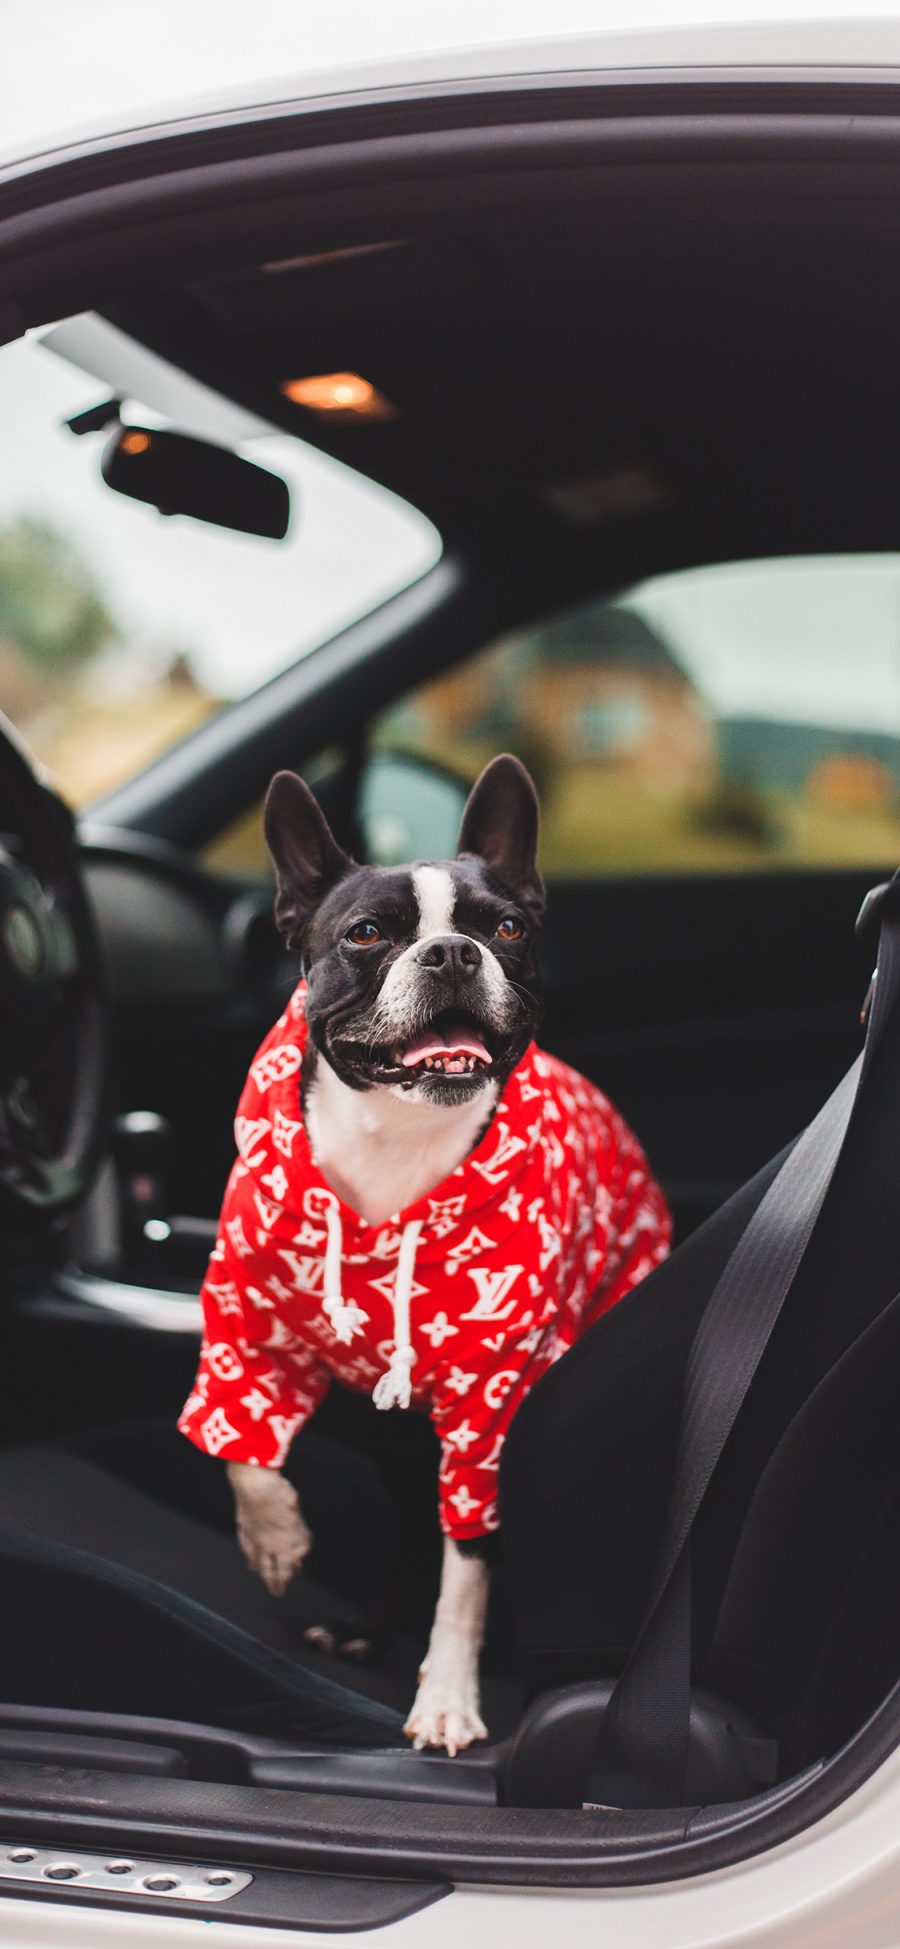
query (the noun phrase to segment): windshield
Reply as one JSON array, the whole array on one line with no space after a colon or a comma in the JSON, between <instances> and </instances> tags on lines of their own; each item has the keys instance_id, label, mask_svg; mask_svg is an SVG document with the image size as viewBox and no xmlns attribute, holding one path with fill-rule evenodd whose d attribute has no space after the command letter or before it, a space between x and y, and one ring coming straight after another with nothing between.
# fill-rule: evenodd
<instances>
[{"instance_id":1,"label":"windshield","mask_svg":"<svg viewBox=\"0 0 900 1949\"><path fill-rule=\"evenodd\" d=\"M219 439L289 482L292 504L291 528L280 543L182 517L168 518L107 488L99 473L104 431L76 436L65 422L110 396L110 385L60 354L63 344L86 364L96 348L128 352L129 342L91 320L0 349L0 405L4 434L0 479L0 708L16 726L66 797L79 808L118 786L225 704L249 692L424 573L440 555L440 539L426 518L381 487L289 436L269 430L179 374L175 375L179 430ZM152 407L168 372L135 349L147 396L125 400L123 412L153 426L165 417Z\"/></svg>"}]
</instances>

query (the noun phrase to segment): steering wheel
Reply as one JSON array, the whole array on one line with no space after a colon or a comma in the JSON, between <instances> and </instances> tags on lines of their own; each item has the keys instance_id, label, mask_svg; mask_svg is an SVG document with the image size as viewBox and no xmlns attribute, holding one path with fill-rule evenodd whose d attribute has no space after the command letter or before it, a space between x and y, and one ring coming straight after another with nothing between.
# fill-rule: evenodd
<instances>
[{"instance_id":1,"label":"steering wheel","mask_svg":"<svg viewBox=\"0 0 900 1949\"><path fill-rule=\"evenodd\" d=\"M65 805L41 779L13 728L0 716L0 1206L13 1216L52 1219L75 1206L87 1192L107 1127L110 1042L108 1002L103 957L84 884L71 817Z\"/></svg>"}]
</instances>

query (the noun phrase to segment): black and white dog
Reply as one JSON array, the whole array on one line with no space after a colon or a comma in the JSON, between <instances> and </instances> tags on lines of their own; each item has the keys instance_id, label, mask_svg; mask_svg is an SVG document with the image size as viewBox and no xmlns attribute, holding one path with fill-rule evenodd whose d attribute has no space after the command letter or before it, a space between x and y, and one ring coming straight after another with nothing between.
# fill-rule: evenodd
<instances>
[{"instance_id":1,"label":"black and white dog","mask_svg":"<svg viewBox=\"0 0 900 1949\"><path fill-rule=\"evenodd\" d=\"M441 1494L444 1558L437 1610L406 1732L415 1743L457 1751L486 1734L479 1709L478 1666L490 1577L483 1539L497 1528L496 1473L502 1441L519 1399L576 1335L664 1255L668 1235L665 1208L637 1143L600 1091L533 1045L541 1008L534 939L545 899L537 867L538 809L532 782L517 759L495 758L471 790L454 861L393 868L359 866L340 849L308 787L288 772L274 779L266 804L266 833L277 871L276 919L286 940L302 954L305 979L252 1066L236 1125L239 1151L204 1292L206 1331L200 1371L180 1425L193 1441L225 1459L236 1502L238 1536L248 1562L279 1595L312 1544L294 1489L279 1471L291 1439L334 1376L355 1388L372 1386L378 1407L429 1408L442 1444Z\"/></svg>"}]
</instances>

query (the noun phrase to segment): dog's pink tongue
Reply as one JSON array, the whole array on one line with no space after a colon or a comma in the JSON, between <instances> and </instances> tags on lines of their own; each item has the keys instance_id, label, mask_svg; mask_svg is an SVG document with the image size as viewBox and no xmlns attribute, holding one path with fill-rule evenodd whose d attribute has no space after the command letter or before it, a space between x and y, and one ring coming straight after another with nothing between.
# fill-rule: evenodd
<instances>
[{"instance_id":1,"label":"dog's pink tongue","mask_svg":"<svg viewBox=\"0 0 900 1949\"><path fill-rule=\"evenodd\" d=\"M411 1067L431 1057L449 1054L456 1056L471 1056L490 1063L489 1053L484 1044L475 1032L462 1023L440 1031L433 1027L425 1031L407 1047L402 1057L402 1065Z\"/></svg>"}]
</instances>

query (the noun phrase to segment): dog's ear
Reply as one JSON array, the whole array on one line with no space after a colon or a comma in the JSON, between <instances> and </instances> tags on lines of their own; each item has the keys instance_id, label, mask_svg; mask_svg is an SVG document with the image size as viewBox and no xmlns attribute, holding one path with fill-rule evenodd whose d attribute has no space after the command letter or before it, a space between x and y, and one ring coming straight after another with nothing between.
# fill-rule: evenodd
<instances>
[{"instance_id":1,"label":"dog's ear","mask_svg":"<svg viewBox=\"0 0 900 1949\"><path fill-rule=\"evenodd\" d=\"M525 767L511 754L494 757L474 784L464 810L458 844L458 855L475 855L483 861L537 923L544 913L545 889L536 862L539 828L539 807L534 785Z\"/></svg>"},{"instance_id":2,"label":"dog's ear","mask_svg":"<svg viewBox=\"0 0 900 1949\"><path fill-rule=\"evenodd\" d=\"M355 865L338 844L315 798L305 781L290 771L281 771L274 777L268 789L264 810L264 833L276 869L277 885L275 916L277 926L289 945L298 948L309 916L327 892Z\"/></svg>"}]
</instances>

